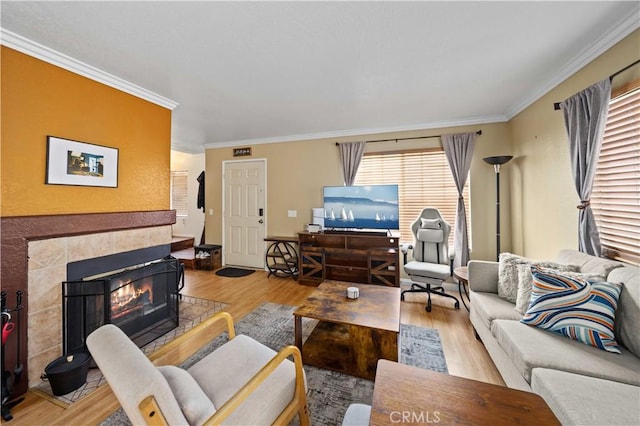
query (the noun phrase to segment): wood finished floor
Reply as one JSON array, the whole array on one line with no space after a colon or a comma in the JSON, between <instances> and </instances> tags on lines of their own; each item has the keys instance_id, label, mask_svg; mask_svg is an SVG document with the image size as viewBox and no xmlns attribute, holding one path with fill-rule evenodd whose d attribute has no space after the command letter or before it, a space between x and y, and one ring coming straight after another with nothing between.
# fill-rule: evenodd
<instances>
[{"instance_id":1,"label":"wood finished floor","mask_svg":"<svg viewBox=\"0 0 640 426\"><path fill-rule=\"evenodd\" d=\"M426 295L407 294L405 302L401 303L401 322L439 330L449 374L495 384L505 385L484 347L475 337L465 309L455 310L450 299L434 296L432 300L434 305L431 313L425 312ZM266 273L260 271L243 278L231 278L219 277L209 271L187 271L184 294L231 304L227 310L238 320L264 302L297 305L313 291L314 287L301 286L291 278L267 277ZM108 386L103 386L66 409L31 392L24 395L26 399L12 410L13 419L11 425L96 425L118 408L119 404ZM170 343L149 356L158 365L179 363L191 355L206 342L220 333L221 329L199 330L187 339Z\"/></svg>"}]
</instances>

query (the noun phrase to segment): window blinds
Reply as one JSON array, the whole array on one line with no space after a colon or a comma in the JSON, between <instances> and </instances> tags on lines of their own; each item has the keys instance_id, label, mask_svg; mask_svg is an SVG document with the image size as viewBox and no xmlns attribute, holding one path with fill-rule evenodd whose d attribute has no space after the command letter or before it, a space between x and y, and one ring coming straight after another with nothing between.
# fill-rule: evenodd
<instances>
[{"instance_id":1,"label":"window blinds","mask_svg":"<svg viewBox=\"0 0 640 426\"><path fill-rule=\"evenodd\" d=\"M591 199L591 204L598 227L605 257L636 263L640 262L640 88L637 84L635 89L611 100L600 156L598 162Z\"/></svg>"},{"instance_id":2,"label":"window blinds","mask_svg":"<svg viewBox=\"0 0 640 426\"><path fill-rule=\"evenodd\" d=\"M450 248L453 243L453 229L455 221L458 196L457 190L444 151L438 150L429 151L414 151L386 153L365 154L360 164L354 185L393 184L399 184L400 222L401 242L408 243L414 241L410 229L411 225L425 207L434 207L439 209L445 220L451 224L452 230L449 240ZM469 225L471 222L470 207L469 180L468 178L463 193L465 201L465 207ZM471 241L471 234L469 229L469 241Z\"/></svg>"},{"instance_id":3,"label":"window blinds","mask_svg":"<svg viewBox=\"0 0 640 426\"><path fill-rule=\"evenodd\" d=\"M176 216L188 216L187 193L187 187L188 171L171 171L171 209L176 210Z\"/></svg>"}]
</instances>

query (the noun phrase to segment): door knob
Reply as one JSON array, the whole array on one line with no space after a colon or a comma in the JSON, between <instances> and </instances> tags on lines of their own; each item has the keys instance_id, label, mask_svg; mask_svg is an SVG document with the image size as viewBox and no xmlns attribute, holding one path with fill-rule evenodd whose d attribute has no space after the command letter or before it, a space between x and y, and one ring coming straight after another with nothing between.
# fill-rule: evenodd
<instances>
[{"instance_id":1,"label":"door knob","mask_svg":"<svg viewBox=\"0 0 640 426\"><path fill-rule=\"evenodd\" d=\"M261 224L265 222L264 221L263 219L259 219L259 221L257 221Z\"/></svg>"}]
</instances>

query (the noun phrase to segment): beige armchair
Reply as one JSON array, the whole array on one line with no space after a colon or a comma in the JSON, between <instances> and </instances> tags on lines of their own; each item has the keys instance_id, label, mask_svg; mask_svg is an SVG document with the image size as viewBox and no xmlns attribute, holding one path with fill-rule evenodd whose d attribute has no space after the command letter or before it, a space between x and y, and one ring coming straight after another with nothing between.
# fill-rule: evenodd
<instances>
[{"instance_id":1,"label":"beige armchair","mask_svg":"<svg viewBox=\"0 0 640 426\"><path fill-rule=\"evenodd\" d=\"M298 413L301 426L310 425L306 396L306 383L300 351L294 346L287 346L278 353L247 336L241 335L236 336L232 316L222 311L198 327L206 327L218 321L226 321L229 337L229 341L186 370L173 366L155 366L139 348L117 327L111 324L100 327L88 336L87 345L94 359L129 418L133 424L164 425L272 424L285 425ZM293 361L287 360L292 355Z\"/></svg>"}]
</instances>

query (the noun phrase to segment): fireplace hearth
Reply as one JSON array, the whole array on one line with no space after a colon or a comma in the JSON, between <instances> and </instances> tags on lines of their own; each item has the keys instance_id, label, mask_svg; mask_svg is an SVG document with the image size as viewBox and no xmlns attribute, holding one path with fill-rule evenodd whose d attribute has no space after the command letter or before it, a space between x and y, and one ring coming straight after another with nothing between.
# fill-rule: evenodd
<instances>
[{"instance_id":1,"label":"fireplace hearth","mask_svg":"<svg viewBox=\"0 0 640 426\"><path fill-rule=\"evenodd\" d=\"M75 265L68 264L68 277L73 279L63 283L63 349L65 354L75 353L86 350L85 338L93 331L103 325L110 323L120 327L139 347L143 346L178 326L179 281L181 277L181 266L178 260L169 256L160 259L148 260L158 254L158 248L150 248L79 262ZM131 265L135 261L140 262L142 258L145 262ZM92 275L78 277L88 273Z\"/></svg>"}]
</instances>

